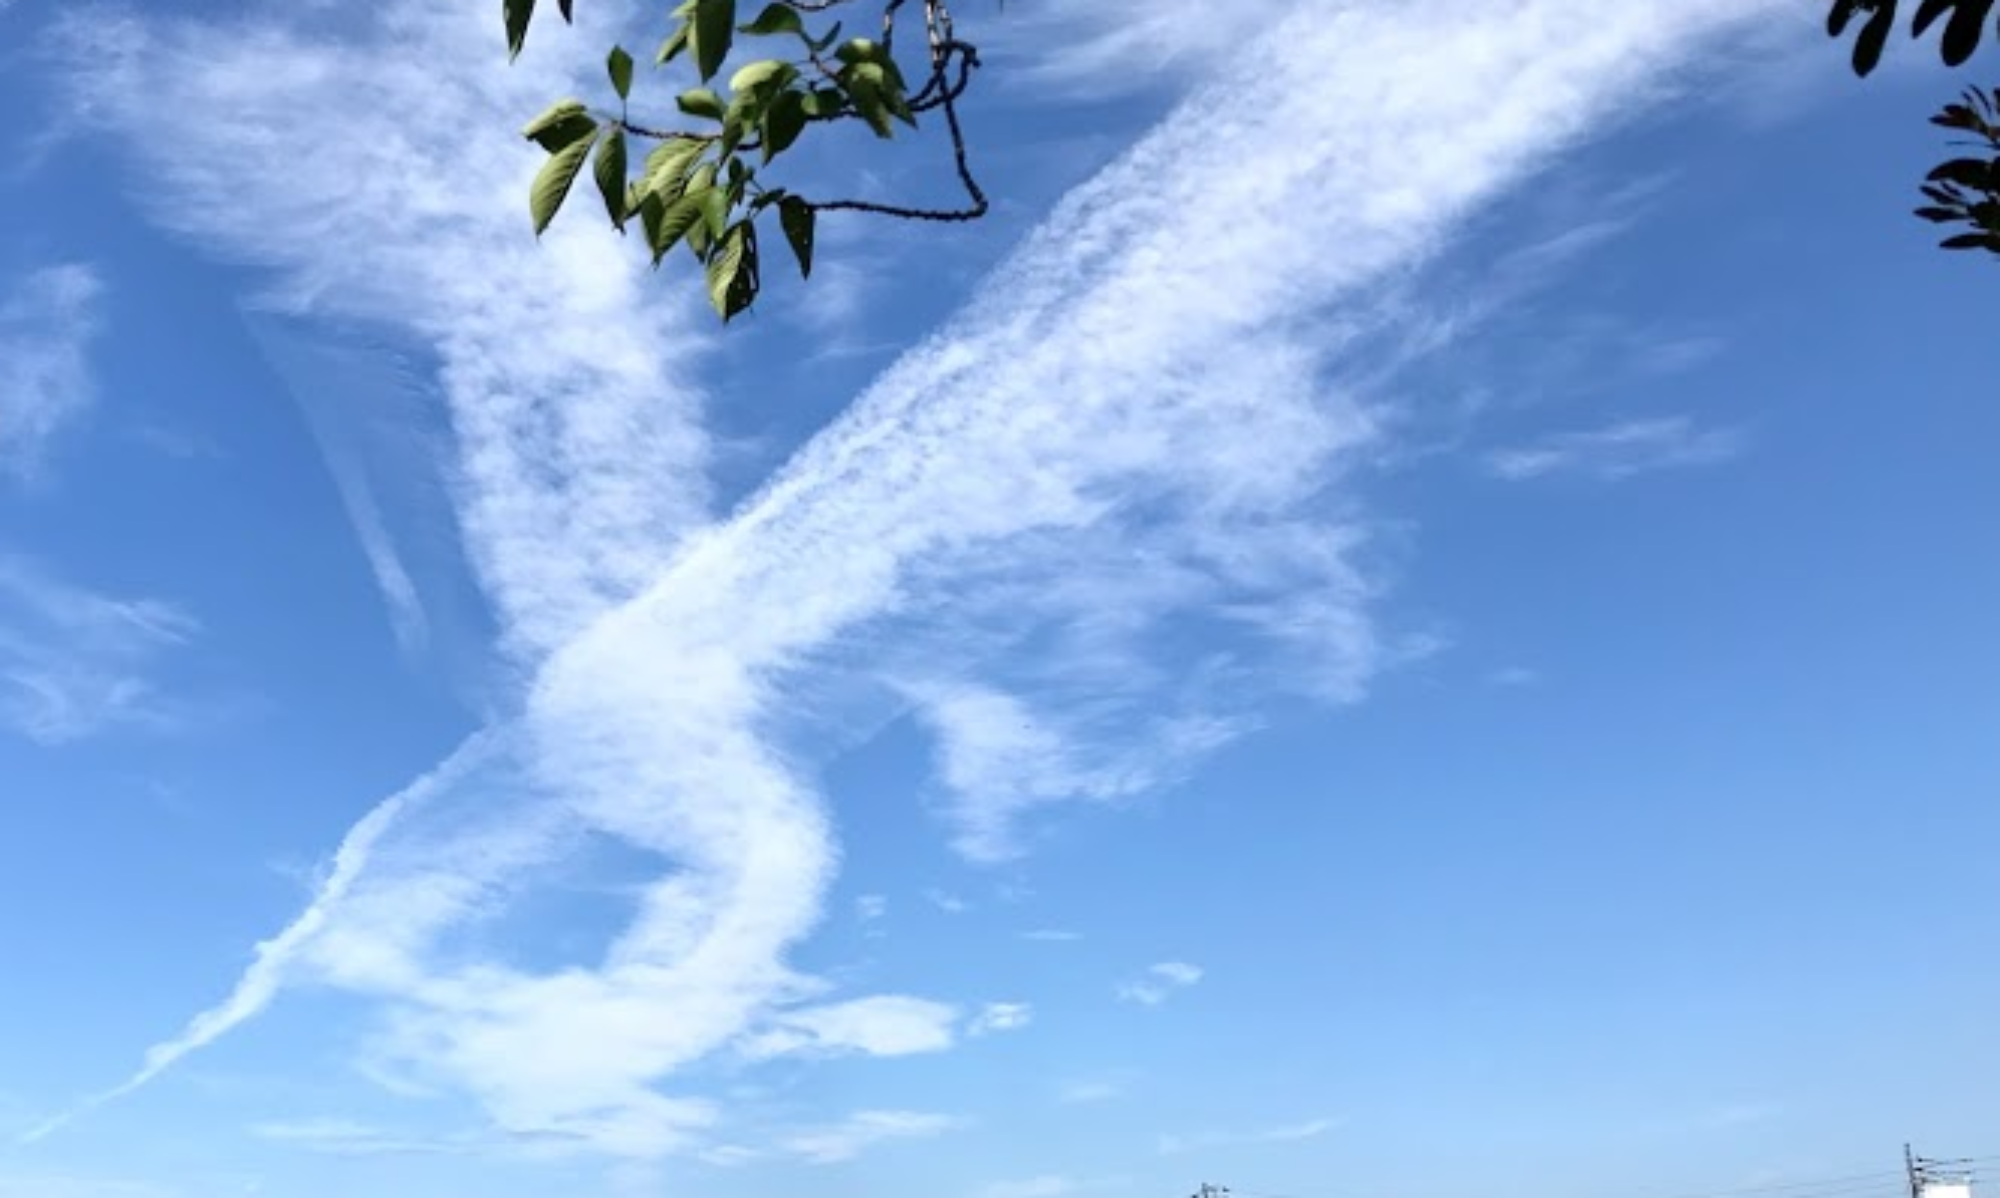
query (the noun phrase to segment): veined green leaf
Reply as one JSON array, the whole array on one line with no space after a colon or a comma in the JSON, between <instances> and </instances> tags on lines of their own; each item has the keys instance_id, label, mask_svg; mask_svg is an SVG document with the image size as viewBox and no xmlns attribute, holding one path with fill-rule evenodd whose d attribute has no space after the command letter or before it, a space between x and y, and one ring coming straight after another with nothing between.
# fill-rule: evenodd
<instances>
[{"instance_id":1,"label":"veined green leaf","mask_svg":"<svg viewBox=\"0 0 2000 1198\"><path fill-rule=\"evenodd\" d=\"M712 238L720 238L727 227L731 203L727 191L722 188L711 186L697 193L691 187L690 194L697 195L707 233Z\"/></svg>"},{"instance_id":2,"label":"veined green leaf","mask_svg":"<svg viewBox=\"0 0 2000 1198\"><path fill-rule=\"evenodd\" d=\"M544 150L553 153L592 133L596 127L596 121L589 116L585 105L573 98L557 102L523 128L523 136L538 143Z\"/></svg>"},{"instance_id":3,"label":"veined green leaf","mask_svg":"<svg viewBox=\"0 0 2000 1198\"><path fill-rule=\"evenodd\" d=\"M596 138L594 134L569 145L551 155L538 173L531 186L530 207L534 230L538 237L542 234L565 199Z\"/></svg>"},{"instance_id":4,"label":"veined green leaf","mask_svg":"<svg viewBox=\"0 0 2000 1198\"><path fill-rule=\"evenodd\" d=\"M716 252L709 258L706 272L709 295L713 306L726 321L747 307L755 292L754 285L747 288L743 286L752 251L750 247L754 238L754 226L746 222L740 222L727 230L720 240ZM754 281L754 271L748 278Z\"/></svg>"},{"instance_id":5,"label":"veined green leaf","mask_svg":"<svg viewBox=\"0 0 2000 1198\"><path fill-rule=\"evenodd\" d=\"M650 196L640 212L655 265L680 241L693 229L699 227L703 220L701 206L694 192L668 203L657 196Z\"/></svg>"},{"instance_id":6,"label":"veined green leaf","mask_svg":"<svg viewBox=\"0 0 2000 1198\"><path fill-rule=\"evenodd\" d=\"M599 141L594 166L594 175L611 221L622 233L628 212L625 206L627 169L628 165L626 137L623 128L613 124Z\"/></svg>"},{"instance_id":7,"label":"veined green leaf","mask_svg":"<svg viewBox=\"0 0 2000 1198\"><path fill-rule=\"evenodd\" d=\"M647 189L658 193L670 201L682 194L689 176L707 149L709 143L696 138L673 138L662 142L650 152L644 164L642 177Z\"/></svg>"}]
</instances>

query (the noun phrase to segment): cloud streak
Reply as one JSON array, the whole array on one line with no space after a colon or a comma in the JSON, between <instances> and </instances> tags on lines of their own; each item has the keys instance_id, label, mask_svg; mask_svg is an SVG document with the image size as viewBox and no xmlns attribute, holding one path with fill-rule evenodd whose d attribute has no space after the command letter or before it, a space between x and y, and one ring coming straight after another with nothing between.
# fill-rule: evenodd
<instances>
[{"instance_id":1,"label":"cloud streak","mask_svg":"<svg viewBox=\"0 0 2000 1198\"><path fill-rule=\"evenodd\" d=\"M855 1113L839 1123L792 1136L783 1143L787 1151L815 1164L835 1164L853 1159L866 1149L891 1141L933 1137L962 1126L962 1121L954 1117L936 1113L895 1110L872 1110Z\"/></svg>"},{"instance_id":2,"label":"cloud streak","mask_svg":"<svg viewBox=\"0 0 2000 1198\"><path fill-rule=\"evenodd\" d=\"M67 744L116 727L160 728L172 723L172 705L153 677L161 658L188 644L199 633L199 624L181 608L161 600L117 598L83 589L58 578L24 558L0 555L0 722L39 744Z\"/></svg>"},{"instance_id":3,"label":"cloud streak","mask_svg":"<svg viewBox=\"0 0 2000 1198\"><path fill-rule=\"evenodd\" d=\"M518 711L427 783L362 820L307 914L261 951L231 999L152 1052L128 1090L257 1012L286 984L334 986L381 1003L381 1030L368 1049L380 1070L471 1092L500 1129L632 1158L702 1147L724 1115L710 1101L673 1093L688 1067L722 1051L785 1042L888 1055L938 1036L947 1005L909 995L827 999L787 958L818 923L837 861L832 811L809 777L816 701L889 718L913 704L936 733L952 834L970 858L1005 856L1028 814L1149 791L1249 727L1271 684L1332 701L1356 698L1389 658L1359 555L1368 529L1342 485L1377 431L1338 369L1340 348L1370 324L1367 286L1442 245L1458 219L1589 131L1597 112L1756 2L1720 0L1605 10L1573 0L1494 7L1461 0L1428 10L1312 7L1277 21L1232 70L1060 207L939 333L907 354L731 517L705 525L696 394L661 364L693 341L664 304L637 303L637 268L611 237L561 229L539 250L520 236L518 204L530 157L476 131L509 127L555 79L488 69L490 12L385 9L362 42L333 50L274 23L243 33L160 21L89 22L74 35L93 56L90 117L145 142L156 108L227 108L233 119L187 129L151 167L164 221L278 269L280 307L393 322L432 344L461 444L462 527L527 683ZM610 841L658 867L607 945L558 967L519 961L510 902L587 846ZM787 1142L806 1160L839 1161L871 1143L948 1130L943 1115L875 1110ZM359 105L405 118L327 127L320 114ZM1020 787L995 780L1030 758L1055 763ZM1187 968L1160 966L1155 984L1187 984Z\"/></svg>"},{"instance_id":4,"label":"cloud streak","mask_svg":"<svg viewBox=\"0 0 2000 1198\"><path fill-rule=\"evenodd\" d=\"M1222 1147L1246 1145L1267 1145L1298 1142L1318 1138L1338 1129L1342 1120L1321 1117L1290 1124L1285 1124L1244 1132L1211 1132L1188 1136L1167 1135L1160 1138L1157 1148L1162 1155L1176 1155Z\"/></svg>"},{"instance_id":5,"label":"cloud streak","mask_svg":"<svg viewBox=\"0 0 2000 1198\"><path fill-rule=\"evenodd\" d=\"M91 402L94 388L88 353L100 330L102 283L96 271L87 265L70 263L33 270L0 296L0 469L25 479L37 475L49 440Z\"/></svg>"},{"instance_id":6,"label":"cloud streak","mask_svg":"<svg viewBox=\"0 0 2000 1198\"><path fill-rule=\"evenodd\" d=\"M1489 471L1506 481L1520 482L1571 473L1603 481L1619 481L1645 473L1719 464L1739 455L1747 443L1740 429L1702 427L1685 415L1651 419L1627 420L1599 428L1556 433L1528 444L1493 451L1486 459Z\"/></svg>"},{"instance_id":7,"label":"cloud streak","mask_svg":"<svg viewBox=\"0 0 2000 1198\"><path fill-rule=\"evenodd\" d=\"M1177 960L1153 964L1140 977L1121 984L1116 991L1119 1000L1146 1006L1160 1006L1175 993L1193 986L1202 980L1205 970L1195 965Z\"/></svg>"}]
</instances>

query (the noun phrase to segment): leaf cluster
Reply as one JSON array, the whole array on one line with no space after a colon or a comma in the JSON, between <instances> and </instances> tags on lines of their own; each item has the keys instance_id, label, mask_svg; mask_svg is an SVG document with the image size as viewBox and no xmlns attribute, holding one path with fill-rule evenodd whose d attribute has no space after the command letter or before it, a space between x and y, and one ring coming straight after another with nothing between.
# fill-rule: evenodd
<instances>
[{"instance_id":1,"label":"leaf cluster","mask_svg":"<svg viewBox=\"0 0 2000 1198\"><path fill-rule=\"evenodd\" d=\"M1973 148L1977 154L1949 159L1930 171L1921 189L1928 203L1915 211L1917 216L1933 223L1968 227L1941 240L1942 248L1984 250L2000 256L2000 87L1988 93L1969 87L1957 103L1948 104L1930 120L1936 125L1971 135L1956 144ZM2000 40L2000 17L1995 16L1996 0L1920 0L1910 24L1911 36L1919 38L1935 27L1940 27L1938 50L1943 64L1955 68L1968 62L1981 45L1991 23ZM1866 76L1876 68L1898 20L1898 0L1834 0L1827 19L1828 35L1837 38L1856 26L1851 63L1857 75Z\"/></svg>"},{"instance_id":2,"label":"leaf cluster","mask_svg":"<svg viewBox=\"0 0 2000 1198\"><path fill-rule=\"evenodd\" d=\"M930 220L970 219L984 213L987 201L969 174L955 103L977 64L976 50L955 38L943 0L924 0L930 71L923 86L913 91L890 46L902 0L886 0L881 37L844 36L840 21L815 32L807 21L849 0L775 0L744 21L735 0L682 0L670 13L669 31L652 58L655 68L691 63L695 82L675 95L675 107L690 127L664 130L634 122L628 114L636 61L622 46L612 47L605 68L618 109L599 112L574 97L555 102L521 131L549 155L530 188L530 216L537 236L549 226L588 164L609 221L622 232L636 222L656 266L681 247L703 268L710 302L726 322L750 308L762 289L758 218L771 211L803 277L811 277L819 212L842 208ZM885 140L900 126L917 128L919 111L941 107L946 112L962 180L975 204L962 212L937 212L850 200L814 200L766 182L766 173L814 125L857 120ZM502 0L509 52L518 55L525 41L536 0ZM759 52L722 78L734 52L747 45ZM558 0L561 16L570 21L572 0Z\"/></svg>"}]
</instances>

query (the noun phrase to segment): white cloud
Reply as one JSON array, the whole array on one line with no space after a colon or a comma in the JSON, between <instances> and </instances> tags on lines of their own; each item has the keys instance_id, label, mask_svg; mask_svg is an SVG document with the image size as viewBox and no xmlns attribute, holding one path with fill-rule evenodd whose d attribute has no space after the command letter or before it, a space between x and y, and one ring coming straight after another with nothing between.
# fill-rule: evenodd
<instances>
[{"instance_id":1,"label":"white cloud","mask_svg":"<svg viewBox=\"0 0 2000 1198\"><path fill-rule=\"evenodd\" d=\"M813 1008L819 987L787 961L819 921L837 859L830 818L788 730L813 695L859 696L887 711L917 696L962 762L959 833L1003 845L1023 796L992 786L992 767L1021 753L983 721L951 718L966 695L1025 715L1033 743L1060 746L1060 769L1024 794L1033 806L1103 798L1168 727L1249 728L1243 704L1272 678L1322 698L1354 698L1385 659L1356 553L1367 527L1340 489L1375 428L1333 371L1345 331L1369 319L1368 285L1441 245L1457 222L1566 145L1703 33L1762 0L1619 6L1540 0L1505 9L1456 0L1436 8L1293 12L1230 60L1229 75L1060 207L956 320L904 358L730 518L703 529L695 391L667 370L698 348L625 245L566 220L540 249L521 235L520 197L535 157L506 131L564 83L545 71L494 69L490 11L395 5L361 42L334 50L272 25L239 34L157 20L79 24L87 114L143 145L162 219L281 270L274 303L397 322L433 343L461 437L465 535L518 659L534 666L520 715L463 751L437 779L376 809L355 828L312 907L260 953L230 999L150 1054L134 1086L262 1009L286 983L328 984L380 1001L377 1072L470 1092L504 1134L561 1136L598 1151L642 1158L712 1144L719 1106L670 1092L694 1063L773 1031L864 1052L945 1038L938 1019L869 999ZM592 838L608 838L659 863L611 944L584 961L531 971L512 956L508 902ZM809 1160L839 1160L871 1142L946 1130L946 1116L879 1110L787 1141ZM1192 660L1162 647L1174 621L1196 622L1223 653ZM157 142L157 110L230 112ZM326 122L357 107L400 114L391 122ZM605 40L588 32L558 42L584 58Z\"/></svg>"},{"instance_id":2,"label":"white cloud","mask_svg":"<svg viewBox=\"0 0 2000 1198\"><path fill-rule=\"evenodd\" d=\"M1087 1104L1108 1101L1123 1094L1126 1090L1121 1083L1102 1079L1086 1079L1067 1083L1060 1088L1057 1094L1057 1100L1066 1105Z\"/></svg>"},{"instance_id":3,"label":"white cloud","mask_svg":"<svg viewBox=\"0 0 2000 1198\"><path fill-rule=\"evenodd\" d=\"M855 916L858 921L864 923L872 923L883 919L888 912L889 901L886 896L875 894L857 896L854 904Z\"/></svg>"},{"instance_id":4,"label":"white cloud","mask_svg":"<svg viewBox=\"0 0 2000 1198\"><path fill-rule=\"evenodd\" d=\"M964 914L969 908L969 904L960 896L940 889L932 888L924 892L925 899L941 912L951 915Z\"/></svg>"},{"instance_id":5,"label":"white cloud","mask_svg":"<svg viewBox=\"0 0 2000 1198\"><path fill-rule=\"evenodd\" d=\"M173 709L153 678L161 657L189 642L200 628L182 609L160 600L116 598L88 591L59 579L24 559L0 555L0 723L42 744L62 744L116 727L163 727L171 722Z\"/></svg>"},{"instance_id":6,"label":"white cloud","mask_svg":"<svg viewBox=\"0 0 2000 1198\"><path fill-rule=\"evenodd\" d=\"M996 24L982 37L995 65L994 84L1046 89L1052 85L1064 93L1102 96L1148 88L1203 67L1217 47L1244 43L1282 7L1278 0L1238 0L1226 6L1205 5L1198 0L1150 0L1146 3L1031 7ZM1133 63L1147 64L1144 70L1132 70Z\"/></svg>"},{"instance_id":7,"label":"white cloud","mask_svg":"<svg viewBox=\"0 0 2000 1198\"><path fill-rule=\"evenodd\" d=\"M896 1110L869 1110L855 1113L839 1123L791 1136L782 1142L785 1150L812 1163L827 1164L851 1160L869 1148L891 1141L934 1137L964 1125L962 1120L944 1114Z\"/></svg>"},{"instance_id":8,"label":"white cloud","mask_svg":"<svg viewBox=\"0 0 2000 1198\"><path fill-rule=\"evenodd\" d=\"M971 1020L968 1027L969 1034L976 1036L1016 1030L1026 1027L1032 1020L1032 1009L1029 1004L1016 1002L993 1002L985 1005Z\"/></svg>"},{"instance_id":9,"label":"white cloud","mask_svg":"<svg viewBox=\"0 0 2000 1198\"><path fill-rule=\"evenodd\" d=\"M1169 961L1152 965L1141 977L1121 984L1116 991L1119 1000L1155 1007L1163 1003L1177 991L1193 986L1203 978L1205 972L1199 967L1185 962Z\"/></svg>"},{"instance_id":10,"label":"white cloud","mask_svg":"<svg viewBox=\"0 0 2000 1198\"><path fill-rule=\"evenodd\" d=\"M1019 934L1021 939L1033 942L1046 943L1073 943L1083 939L1082 934L1073 930L1053 928L1039 928L1025 931Z\"/></svg>"},{"instance_id":11,"label":"white cloud","mask_svg":"<svg viewBox=\"0 0 2000 1198\"><path fill-rule=\"evenodd\" d=\"M1158 1141L1158 1151L1164 1155L1176 1155L1228 1146L1289 1143L1318 1138L1340 1127L1343 1122L1338 1119L1323 1117L1244 1132L1208 1132L1187 1136L1164 1135Z\"/></svg>"},{"instance_id":12,"label":"white cloud","mask_svg":"<svg viewBox=\"0 0 2000 1198\"><path fill-rule=\"evenodd\" d=\"M252 1126L249 1131L260 1138L317 1153L339 1156L413 1155L445 1154L468 1151L473 1145L465 1140L419 1140L350 1120L332 1119L265 1122Z\"/></svg>"},{"instance_id":13,"label":"white cloud","mask_svg":"<svg viewBox=\"0 0 2000 1198\"><path fill-rule=\"evenodd\" d=\"M1556 433L1529 444L1493 451L1486 460L1493 474L1508 481L1525 481L1563 473L1580 474L1609 482L1659 470L1718 464L1739 455L1746 443L1739 429L1704 429L1683 415L1663 418L1624 421L1597 429Z\"/></svg>"},{"instance_id":14,"label":"white cloud","mask_svg":"<svg viewBox=\"0 0 2000 1198\"><path fill-rule=\"evenodd\" d=\"M974 861L994 862L1014 857L1022 851L1015 830L1023 814L1038 806L1077 800L1109 802L1144 794L1167 785L1217 747L1242 733L1244 722L1196 713L1169 714L1148 720L1142 729L1119 736L1092 735L1088 727L1057 728L1056 718L1038 711L1030 703L967 682L934 691L923 703L924 714L939 738L941 777L952 792L959 850ZM1107 755L1099 746L1130 741Z\"/></svg>"},{"instance_id":15,"label":"white cloud","mask_svg":"<svg viewBox=\"0 0 2000 1198\"><path fill-rule=\"evenodd\" d=\"M766 1057L798 1052L859 1053L875 1056L899 1056L941 1051L953 1045L959 1012L949 1005L905 996L878 996L785 1012L769 1027L748 1038L743 1051L751 1057Z\"/></svg>"},{"instance_id":16,"label":"white cloud","mask_svg":"<svg viewBox=\"0 0 2000 1198\"><path fill-rule=\"evenodd\" d=\"M179 1198L185 1191L176 1187L160 1183L69 1174L38 1173L0 1175L0 1198Z\"/></svg>"},{"instance_id":17,"label":"white cloud","mask_svg":"<svg viewBox=\"0 0 2000 1198\"><path fill-rule=\"evenodd\" d=\"M435 354L460 451L456 468L467 548L501 614L511 648L536 659L658 576L678 547L678 535L706 515L705 440L696 426L702 396L689 374L706 334L688 326L688 309L662 300L639 254L579 210L538 243L527 235L522 197L540 154L514 131L580 74L602 77L596 47L610 13L593 12L583 31L542 37L514 68L492 60L493 15L455 6L385 7L347 42L329 43L286 5L224 25L96 9L62 20L62 39L77 66L70 110L84 124L123 135L147 168L141 197L156 220L279 273L260 303L283 314L388 323L420 337ZM230 111L231 117L183 138L155 136L158 111ZM394 119L326 122L327 111L394 113Z\"/></svg>"},{"instance_id":18,"label":"white cloud","mask_svg":"<svg viewBox=\"0 0 2000 1198\"><path fill-rule=\"evenodd\" d=\"M0 470L28 478L36 475L48 438L89 404L94 390L88 352L99 331L102 284L94 268L75 263L37 269L0 295Z\"/></svg>"},{"instance_id":19,"label":"white cloud","mask_svg":"<svg viewBox=\"0 0 2000 1198\"><path fill-rule=\"evenodd\" d=\"M990 1183L978 1191L979 1198L1060 1198L1084 1188L1085 1184L1072 1177L1053 1174L1045 1174L1023 1179Z\"/></svg>"}]
</instances>

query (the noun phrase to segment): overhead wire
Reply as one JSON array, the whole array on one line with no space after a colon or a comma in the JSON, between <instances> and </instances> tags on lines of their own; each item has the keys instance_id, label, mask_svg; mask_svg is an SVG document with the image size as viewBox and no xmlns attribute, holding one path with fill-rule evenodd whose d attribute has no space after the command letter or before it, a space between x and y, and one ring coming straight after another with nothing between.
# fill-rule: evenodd
<instances>
[{"instance_id":1,"label":"overhead wire","mask_svg":"<svg viewBox=\"0 0 2000 1198\"><path fill-rule=\"evenodd\" d=\"M1900 1198L1908 1193L1908 1174L1902 1169L1850 1173L1821 1178L1659 1195L1635 1195L1630 1198ZM1972 1156L1949 1158L1916 1158L1919 1171L1925 1168L1976 1173L1979 1166L2000 1163L2000 1154L1982 1154ZM1221 1188L1229 1198L1351 1198L1341 1195L1291 1193L1230 1186Z\"/></svg>"}]
</instances>

